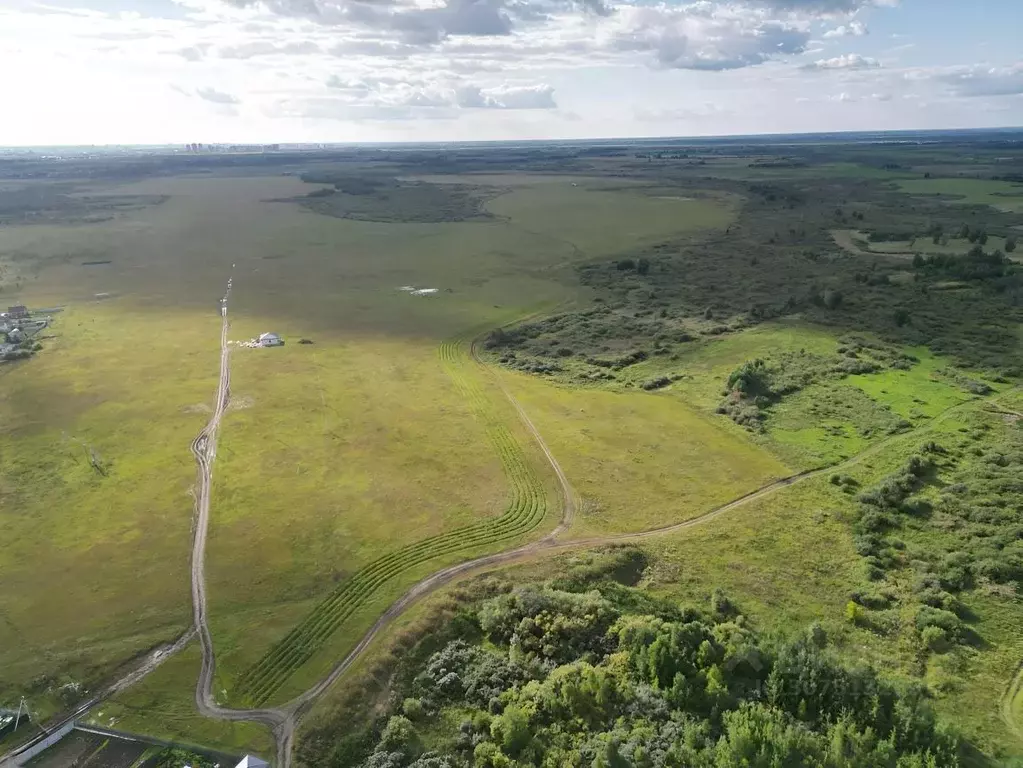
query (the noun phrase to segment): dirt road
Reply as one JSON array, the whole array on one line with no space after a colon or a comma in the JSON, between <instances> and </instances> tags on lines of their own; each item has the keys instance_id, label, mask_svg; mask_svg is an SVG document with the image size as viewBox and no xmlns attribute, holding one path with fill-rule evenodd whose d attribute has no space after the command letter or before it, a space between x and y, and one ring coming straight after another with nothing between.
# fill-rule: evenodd
<instances>
[{"instance_id":1,"label":"dirt road","mask_svg":"<svg viewBox=\"0 0 1023 768\"><path fill-rule=\"evenodd\" d=\"M169 658L184 648L194 637L194 628L190 628L173 642L159 647L148 653L139 660L124 674L103 688L99 692L80 704L71 713L64 713L44 726L40 725L40 733L28 741L19 745L5 754L0 755L0 768L12 768L21 764L18 757L54 732L85 715L98 704L137 683Z\"/></svg>"},{"instance_id":2,"label":"dirt road","mask_svg":"<svg viewBox=\"0 0 1023 768\"><path fill-rule=\"evenodd\" d=\"M302 694L280 707L248 710L224 708L217 705L211 691L215 672L215 651L207 625L204 568L206 537L210 511L210 485L218 427L229 402L230 384L227 305L230 292L230 281L222 305L220 376L214 411L209 422L191 445L198 467L196 498L196 523L192 557L192 590L194 618L202 649L202 665L195 692L196 705L201 713L212 718L260 722L271 728L276 742L276 768L290 768L295 729L299 720L311 707L363 654L377 636L417 600L468 573L550 553L639 540L673 533L705 523L721 515L782 489L823 474L839 471L859 463L896 442L917 438L920 432L947 418L968 403L950 408L920 429L894 436L839 464L800 473L777 480L734 500L681 523L641 532L563 541L558 538L569 529L578 505L578 497L559 464L528 415L506 387L499 374L490 373L544 454L558 480L562 502L562 516L558 526L542 539L504 552L489 555L439 570L414 585L385 611L344 659L337 663L326 676ZM475 363L483 366L474 343L470 352Z\"/></svg>"},{"instance_id":3,"label":"dirt road","mask_svg":"<svg viewBox=\"0 0 1023 768\"><path fill-rule=\"evenodd\" d=\"M288 766L290 761L292 721L289 712L275 709L235 710L217 705L212 690L215 673L215 650L208 626L205 573L205 554L210 514L210 494L213 464L216 454L216 441L220 423L230 401L230 359L228 307L232 284L230 277L225 294L221 301L220 368L215 404L210 420L190 445L197 464L197 479L195 491L195 520L191 564L191 586L194 628L199 637L201 652L201 666L195 689L195 702L199 712L205 716L218 719L259 722L270 727L274 734L278 749L277 762L278 766Z\"/></svg>"},{"instance_id":4,"label":"dirt road","mask_svg":"<svg viewBox=\"0 0 1023 768\"><path fill-rule=\"evenodd\" d=\"M215 405L209 421L191 444L197 467L194 532L191 571L194 628L163 653L155 654L151 664L144 664L78 709L73 717L78 717L104 698L140 680L161 661L188 643L194 633L199 636L202 659L195 690L195 705L203 715L217 719L260 722L272 730L276 744L276 768L290 768L296 725L304 714L359 659L377 636L418 599L469 573L550 553L646 539L666 535L699 525L796 483L854 466L899 441L918 439L921 433L975 401L970 401L949 409L919 429L888 438L844 462L782 478L691 519L672 525L646 531L563 541L560 537L569 530L578 506L578 495L532 421L505 385L499 374L488 371L544 454L558 480L562 502L562 516L556 528L539 541L444 568L416 583L386 610L344 659L338 662L326 676L302 694L281 707L245 710L219 706L212 693L216 664L215 650L208 626L205 574L205 552L210 513L210 491L218 430L230 399L230 360L228 306L231 288L230 279L221 304L220 369ZM475 363L485 368L474 343L470 351ZM988 400L993 403L1010 392Z\"/></svg>"}]
</instances>

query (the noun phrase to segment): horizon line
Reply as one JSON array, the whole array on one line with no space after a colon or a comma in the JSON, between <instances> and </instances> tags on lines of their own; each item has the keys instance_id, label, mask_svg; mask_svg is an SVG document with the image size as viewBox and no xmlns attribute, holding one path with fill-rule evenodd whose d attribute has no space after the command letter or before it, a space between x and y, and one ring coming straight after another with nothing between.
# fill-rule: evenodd
<instances>
[{"instance_id":1,"label":"horizon line","mask_svg":"<svg viewBox=\"0 0 1023 768\"><path fill-rule=\"evenodd\" d=\"M0 152L7 150L22 151L72 149L103 149L122 148L143 149L182 148L194 143L214 147L229 146L258 148L272 146L283 148L302 147L327 148L341 147L436 146L450 145L565 144L617 143L622 142L636 143L723 140L750 140L763 139L903 135L1002 133L1023 132L1023 125L953 128L882 129L823 131L682 135L617 136L579 138L464 139L366 141L223 141L135 142L36 144L0 144Z\"/></svg>"}]
</instances>

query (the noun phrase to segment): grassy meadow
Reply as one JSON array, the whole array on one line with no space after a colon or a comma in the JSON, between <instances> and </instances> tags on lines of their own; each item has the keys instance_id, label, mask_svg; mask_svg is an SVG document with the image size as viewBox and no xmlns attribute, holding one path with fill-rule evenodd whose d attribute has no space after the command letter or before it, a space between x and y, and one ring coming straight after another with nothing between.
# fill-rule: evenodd
<instances>
[{"instance_id":1,"label":"grassy meadow","mask_svg":"<svg viewBox=\"0 0 1023 768\"><path fill-rule=\"evenodd\" d=\"M949 203L983 205L1011 212L1023 212L1023 186L1012 182L969 178L931 178L902 180L896 182L900 190L913 195L932 196Z\"/></svg>"},{"instance_id":2,"label":"grassy meadow","mask_svg":"<svg viewBox=\"0 0 1023 768\"><path fill-rule=\"evenodd\" d=\"M540 430L582 499L571 534L580 535L637 531L670 525L687 519L793 472L767 450L750 442L740 429L725 421L706 416L678 398L653 393L573 389L516 373L507 373L504 380Z\"/></svg>"},{"instance_id":3,"label":"grassy meadow","mask_svg":"<svg viewBox=\"0 0 1023 768\"><path fill-rule=\"evenodd\" d=\"M849 622L847 610L851 595L877 589L868 579L849 523L855 516L855 499L821 475L780 490L686 531L648 539L639 544L645 565L637 586L652 595L687 604L706 605L715 589L722 589L754 628L773 636L789 636L817 622L825 631L831 651L850 664L868 663L895 680L924 682L931 688L935 710L967 739L977 765L1001 764L1023 753L1023 743L1003 721L1000 697L1023 654L1023 643L1018 632L1023 613L1015 602L1008 602L982 587L961 595L970 626L976 629L980 639L943 655L922 652L914 624L912 566L896 572L885 586L889 607L867 612L867 621ZM407 649L417 632L429 632L425 615L455 611L467 592L494 590L494 584L513 584L563 577L574 568L584 572L599 554L582 550L485 573L430 599L402 623L407 633L395 642ZM932 439L951 446L964 440L963 433L989 421L980 402L907 434L894 436L877 449L840 467L863 488L890 473L917 445ZM401 651L380 641L346 687L337 689L314 711L313 728L340 712L362 711L381 702L391 664L400 664ZM911 530L906 532L907 561L936 545ZM977 756L980 752L995 760L992 764Z\"/></svg>"},{"instance_id":4,"label":"grassy meadow","mask_svg":"<svg viewBox=\"0 0 1023 768\"><path fill-rule=\"evenodd\" d=\"M34 358L0 366L0 517L7 537L0 558L0 706L24 694L43 716L71 704L143 651L180 634L191 622L188 573L195 470L188 444L207 420L216 386L220 297L230 274L231 403L218 436L206 568L218 701L235 707L282 704L322 677L409 586L442 567L537 539L557 526L562 509L556 477L505 392L522 405L582 501L566 539L610 536L678 524L797 471L835 467L681 532L642 540L642 589L671 600L704 602L720 586L759 629L782 635L820 621L836 654L927 685L938 709L984 753L1000 759L1023 751L1003 717L1023 706L1019 696L998 702L1023 655L1018 595L988 551L1000 541L1007 563L1018 548L1000 512L1011 511L1021 409L1009 358L1021 347L998 348L990 320L1013 324L1014 264L995 275L965 274L979 319L951 328L936 301L947 275L906 269L908 252L964 254L958 239L933 251L922 239L862 246L868 232L910 214L919 233L952 202L999 207L992 228L1005 234L1019 185L975 179L907 179L908 167L851 151L824 161L732 152L654 161L645 155L568 163L560 172L430 174L413 161L398 180L318 196L321 214L299 203L314 188L291 173L176 175L88 186L92 199L114 194L144 201L93 223L16 225L0 227L0 278L6 303L64 307ZM203 720L192 707L199 648L193 645L91 715L97 722L227 749L269 753L269 735L259 728ZM366 690L363 715L387 696L387 660L429 628L436 609L451 619L474 576L416 605L383 634L317 712ZM920 645L920 582L940 570L951 604L975 641L940 650ZM595 556L582 550L499 570L493 583L546 578ZM873 513L863 495L901 483L913 489L912 503ZM425 209L441 183L472 187L479 210L445 192L448 220ZM921 475L892 480L929 440L939 442ZM1006 359L997 372L961 362L974 345ZM267 330L282 334L287 346L256 350L238 344ZM978 576L950 587L963 549ZM343 182L380 168L328 168ZM397 220L403 200L418 205L415 223ZM469 156L462 169L488 167Z\"/></svg>"},{"instance_id":5,"label":"grassy meadow","mask_svg":"<svg viewBox=\"0 0 1023 768\"><path fill-rule=\"evenodd\" d=\"M43 713L60 707L59 686L66 682L95 683L136 654L182 631L189 624L188 571L194 468L187 446L208 415L216 377L217 299L232 274L231 338L238 342L272 329L289 340L284 349L236 349L232 353L232 400L218 446L207 568L212 625L218 648L218 683L230 701L232 683L354 572L401 546L500 517L509 499L508 482L479 417L439 361L441 341L587 294L571 279L571 262L614 252L627 242L607 237L611 229L660 237L728 222L730 208L710 200L661 200L629 190L591 189L571 181L530 183L497 197L492 221L397 224L323 217L280 200L306 191L294 177L156 178L103 190L123 195L167 196L165 201L95 224L6 227L0 237L0 254L33 276L20 285L16 298L30 306L65 306L43 351L29 361L0 369L5 526L12 543L4 551L3 636L4 695L28 692ZM328 638L316 658L285 683L281 696L295 695L346 652L386 605L416 579L447 563L505 546L468 541L464 550L448 551L393 575ZM142 728L148 711L163 732L187 731L191 722L161 715L186 709L194 679L161 671L142 708L131 690L116 700ZM471 372L499 422L506 423L550 501L535 535L557 522L557 496L547 469L495 384L482 372ZM593 233L584 215L593 200L608 231ZM87 449L95 451L109 471L102 476L89 465ZM399 287L437 287L434 296L412 296ZM561 217L565 223L561 237L551 235Z\"/></svg>"}]
</instances>

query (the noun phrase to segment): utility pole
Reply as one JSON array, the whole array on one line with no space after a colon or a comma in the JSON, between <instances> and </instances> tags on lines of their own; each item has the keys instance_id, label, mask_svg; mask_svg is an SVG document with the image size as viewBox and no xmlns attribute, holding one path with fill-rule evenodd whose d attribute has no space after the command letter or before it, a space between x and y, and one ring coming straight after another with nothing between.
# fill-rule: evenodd
<instances>
[{"instance_id":1,"label":"utility pole","mask_svg":"<svg viewBox=\"0 0 1023 768\"><path fill-rule=\"evenodd\" d=\"M17 714L14 729L15 733L18 728L23 707L25 706L25 698L23 695L20 700ZM27 707L25 707L26 713L28 712Z\"/></svg>"}]
</instances>

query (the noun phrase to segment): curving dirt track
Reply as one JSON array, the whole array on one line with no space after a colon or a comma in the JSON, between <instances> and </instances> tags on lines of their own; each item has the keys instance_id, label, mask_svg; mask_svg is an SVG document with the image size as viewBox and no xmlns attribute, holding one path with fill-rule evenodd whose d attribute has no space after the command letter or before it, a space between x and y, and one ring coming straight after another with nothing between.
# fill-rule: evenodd
<instances>
[{"instance_id":1,"label":"curving dirt track","mask_svg":"<svg viewBox=\"0 0 1023 768\"><path fill-rule=\"evenodd\" d=\"M361 657L376 637L417 600L468 573L550 553L646 539L689 529L796 483L856 465L896 442L917 438L919 434L975 401L969 401L949 409L919 429L885 439L847 461L782 478L686 521L648 531L561 541L560 537L569 529L578 506L578 495L532 421L501 379L480 360L476 343L469 349L474 362L487 370L515 409L521 421L544 454L558 480L562 510L560 522L547 536L534 542L441 569L412 586L382 614L348 655L336 664L326 676L301 695L278 708L234 709L218 706L212 692L215 670L215 651L207 620L204 562L210 511L210 490L218 429L230 399L230 351L228 343L228 301L232 287L230 279L222 303L220 372L215 407L208 423L192 442L191 449L197 465L197 475L191 571L194 628L168 647L152 655L141 665L78 709L72 717L78 717L101 700L140 680L159 663L186 645L194 633L199 635L202 659L195 691L195 703L202 715L217 719L258 722L270 727L276 741L276 768L290 768L296 724L318 698L336 682ZM1012 719L1012 701L1023 693L1023 667L1003 695L1002 711L1010 728L1019 729ZM1015 389L987 400L992 404Z\"/></svg>"},{"instance_id":2,"label":"curving dirt track","mask_svg":"<svg viewBox=\"0 0 1023 768\"><path fill-rule=\"evenodd\" d=\"M230 385L227 306L231 285L229 281L222 308L220 375L215 408L209 422L192 443L192 451L197 463L196 523L192 555L192 591L194 619L202 650L202 665L195 692L196 705L201 713L211 718L258 722L271 727L276 743L276 768L290 768L296 724L316 700L338 680L363 654L376 637L415 601L468 573L548 553L633 541L669 534L705 523L723 514L784 488L820 475L850 467L876 454L894 442L910 439L970 403L950 408L920 429L894 436L841 463L804 472L780 479L681 523L641 532L563 541L558 539L570 527L578 505L578 497L560 466L534 424L497 374L491 374L546 457L558 480L562 504L562 517L557 527L540 540L505 551L481 557L442 569L415 584L385 611L344 659L338 662L326 676L302 694L280 707L256 709L232 709L218 706L211 692L215 669L215 651L207 625L204 568L206 536L209 519L211 470L216 451L216 436L220 422L229 402ZM485 366L479 357L477 345L472 343L471 355L475 363Z\"/></svg>"},{"instance_id":3,"label":"curving dirt track","mask_svg":"<svg viewBox=\"0 0 1023 768\"><path fill-rule=\"evenodd\" d=\"M1014 671L1013 676L1003 693L1000 700L1000 712L1005 723L1017 738L1023 741L1023 724L1016 717L1017 702L1023 701L1023 662L1019 663Z\"/></svg>"}]
</instances>

